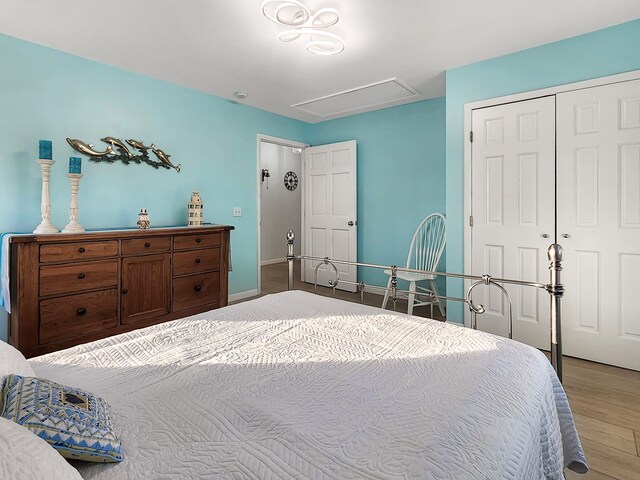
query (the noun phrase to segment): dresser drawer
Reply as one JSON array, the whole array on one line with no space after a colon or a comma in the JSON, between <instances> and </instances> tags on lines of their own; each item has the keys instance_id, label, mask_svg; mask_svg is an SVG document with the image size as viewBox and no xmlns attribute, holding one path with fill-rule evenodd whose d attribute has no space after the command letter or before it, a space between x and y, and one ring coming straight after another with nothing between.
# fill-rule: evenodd
<instances>
[{"instance_id":1,"label":"dresser drawer","mask_svg":"<svg viewBox=\"0 0 640 480\"><path fill-rule=\"evenodd\" d=\"M221 243L221 235L217 232L212 234L190 235L183 235L174 237L174 250L182 250L198 248L211 247L219 246Z\"/></svg>"},{"instance_id":2,"label":"dresser drawer","mask_svg":"<svg viewBox=\"0 0 640 480\"><path fill-rule=\"evenodd\" d=\"M98 261L87 263L75 263L66 265L46 266L40 267L40 296L46 296L67 293L76 293L78 291L116 286L118 281L118 262L115 258L114 260Z\"/></svg>"},{"instance_id":3,"label":"dresser drawer","mask_svg":"<svg viewBox=\"0 0 640 480\"><path fill-rule=\"evenodd\" d=\"M129 239L122 241L122 255L130 255L150 253L160 253L169 251L171 246L171 237L150 237L152 238Z\"/></svg>"},{"instance_id":4,"label":"dresser drawer","mask_svg":"<svg viewBox=\"0 0 640 480\"><path fill-rule=\"evenodd\" d=\"M173 312L207 304L219 303L220 277L218 272L213 273L194 275L183 277L173 279Z\"/></svg>"},{"instance_id":5,"label":"dresser drawer","mask_svg":"<svg viewBox=\"0 0 640 480\"><path fill-rule=\"evenodd\" d=\"M207 249L184 252L178 252L173 254L173 275L176 276L201 272L211 270L219 269L220 263L220 248L214 248L212 249Z\"/></svg>"},{"instance_id":6,"label":"dresser drawer","mask_svg":"<svg viewBox=\"0 0 640 480\"><path fill-rule=\"evenodd\" d=\"M40 262L43 263L90 259L105 257L112 257L118 255L118 241L99 241L97 242L87 242L50 244L40 245Z\"/></svg>"},{"instance_id":7,"label":"dresser drawer","mask_svg":"<svg viewBox=\"0 0 640 480\"><path fill-rule=\"evenodd\" d=\"M116 288L107 290L83 294L61 297L40 301L40 316L39 343L44 344L56 341L75 337L116 327L118 323L118 293Z\"/></svg>"}]
</instances>

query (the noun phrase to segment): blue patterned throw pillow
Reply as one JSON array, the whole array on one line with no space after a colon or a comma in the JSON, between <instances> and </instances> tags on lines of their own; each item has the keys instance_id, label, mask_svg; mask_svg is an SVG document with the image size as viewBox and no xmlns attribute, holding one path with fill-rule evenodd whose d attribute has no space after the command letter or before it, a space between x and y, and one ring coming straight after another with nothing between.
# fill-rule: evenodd
<instances>
[{"instance_id":1,"label":"blue patterned throw pillow","mask_svg":"<svg viewBox=\"0 0 640 480\"><path fill-rule=\"evenodd\" d=\"M61 385L47 380L10 374L4 380L2 393L3 405L1 415L27 428L53 446L63 457L93 462L121 462L124 458L122 446L117 435L113 432L109 407L103 399L82 390Z\"/></svg>"}]
</instances>

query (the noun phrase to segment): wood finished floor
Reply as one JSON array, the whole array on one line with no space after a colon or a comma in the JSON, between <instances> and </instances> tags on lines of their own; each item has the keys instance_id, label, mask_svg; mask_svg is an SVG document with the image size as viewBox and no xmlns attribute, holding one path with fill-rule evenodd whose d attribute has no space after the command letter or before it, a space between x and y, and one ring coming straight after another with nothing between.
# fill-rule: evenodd
<instances>
[{"instance_id":1,"label":"wood finished floor","mask_svg":"<svg viewBox=\"0 0 640 480\"><path fill-rule=\"evenodd\" d=\"M567 480L640 480L640 372L618 368L564 356L564 379L563 384L571 406L590 470L586 475L579 475L567 470L566 475ZM287 290L287 267L285 263L262 267L262 295ZM378 295L365 294L363 303L380 307L382 298ZM336 297L344 300L360 302L359 294L337 291ZM426 317L430 316L430 307L419 307L414 310L415 315ZM296 289L313 291L313 286L298 281L294 284ZM318 287L318 294L332 296L331 288ZM398 311L406 311L406 302L400 300L396 307ZM434 318L443 321L436 307Z\"/></svg>"}]
</instances>

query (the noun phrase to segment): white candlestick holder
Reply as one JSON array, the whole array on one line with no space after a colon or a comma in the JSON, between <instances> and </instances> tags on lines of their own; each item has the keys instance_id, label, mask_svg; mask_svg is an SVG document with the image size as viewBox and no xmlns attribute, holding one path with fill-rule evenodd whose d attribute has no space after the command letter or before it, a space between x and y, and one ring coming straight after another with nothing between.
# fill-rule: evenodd
<instances>
[{"instance_id":1,"label":"white candlestick holder","mask_svg":"<svg viewBox=\"0 0 640 480\"><path fill-rule=\"evenodd\" d=\"M69 210L70 222L63 228L62 233L82 233L86 231L78 222L78 213L79 209L78 202L78 195L80 179L82 178L82 174L71 174L67 174L70 181L71 191L71 200Z\"/></svg>"},{"instance_id":2,"label":"white candlestick holder","mask_svg":"<svg viewBox=\"0 0 640 480\"><path fill-rule=\"evenodd\" d=\"M42 182L41 205L41 215L42 221L32 233L39 234L54 234L59 232L57 228L52 224L51 219L50 183L51 168L55 161L46 159L39 159L38 162L40 166Z\"/></svg>"}]
</instances>

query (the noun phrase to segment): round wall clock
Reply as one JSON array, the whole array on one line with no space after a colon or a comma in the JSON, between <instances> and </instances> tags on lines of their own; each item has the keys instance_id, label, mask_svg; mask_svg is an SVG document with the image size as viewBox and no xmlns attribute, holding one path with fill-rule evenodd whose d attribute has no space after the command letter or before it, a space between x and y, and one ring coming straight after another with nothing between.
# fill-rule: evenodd
<instances>
[{"instance_id":1,"label":"round wall clock","mask_svg":"<svg viewBox=\"0 0 640 480\"><path fill-rule=\"evenodd\" d=\"M291 191L295 190L298 184L298 180L297 175L292 171L290 171L285 174L284 179L284 184L287 189Z\"/></svg>"}]
</instances>

